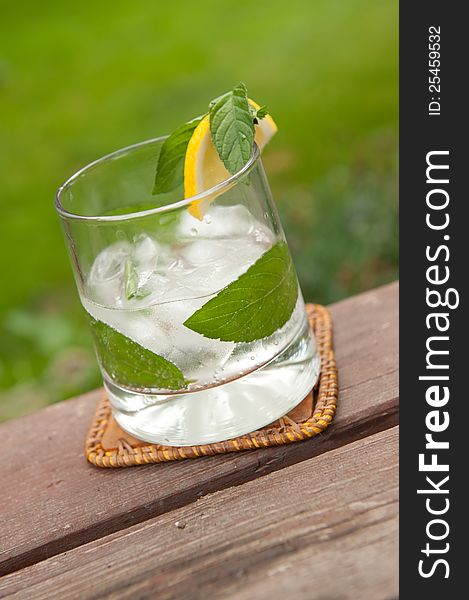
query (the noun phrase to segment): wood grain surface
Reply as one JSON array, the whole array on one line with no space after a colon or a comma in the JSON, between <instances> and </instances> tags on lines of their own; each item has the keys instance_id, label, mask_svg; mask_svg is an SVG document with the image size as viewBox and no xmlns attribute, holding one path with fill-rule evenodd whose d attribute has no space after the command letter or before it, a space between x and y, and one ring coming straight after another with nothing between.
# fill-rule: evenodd
<instances>
[{"instance_id":1,"label":"wood grain surface","mask_svg":"<svg viewBox=\"0 0 469 600\"><path fill-rule=\"evenodd\" d=\"M49 600L67 598L154 598L163 599L251 598L339 599L386 600L397 596L397 573L398 427L379 433L237 487L214 493L187 506L40 563L0 580L0 596L21 599Z\"/></svg>"},{"instance_id":2,"label":"wood grain surface","mask_svg":"<svg viewBox=\"0 0 469 600\"><path fill-rule=\"evenodd\" d=\"M83 457L83 443L100 391L49 407L32 415L0 426L1 479L0 500L2 519L0 547L0 574L7 573L183 506L206 494L251 480L395 425L398 421L397 330L397 284L391 284L330 306L334 324L334 341L339 371L339 406L334 424L323 435L301 443L269 449L145 467L117 470L101 470L88 464Z\"/></svg>"}]
</instances>

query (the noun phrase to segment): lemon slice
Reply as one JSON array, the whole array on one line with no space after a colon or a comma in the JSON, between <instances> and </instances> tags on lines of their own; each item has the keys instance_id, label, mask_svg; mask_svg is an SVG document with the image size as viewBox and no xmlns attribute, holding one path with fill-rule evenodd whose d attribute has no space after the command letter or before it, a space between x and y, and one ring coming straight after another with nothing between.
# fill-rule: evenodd
<instances>
[{"instance_id":1,"label":"lemon slice","mask_svg":"<svg viewBox=\"0 0 469 600\"><path fill-rule=\"evenodd\" d=\"M230 177L230 173L225 168L211 140L209 116L208 115L202 119L194 131L187 147L184 166L184 189L185 197L189 198L213 187ZM277 127L271 116L267 115L255 127L255 141L261 151L277 131ZM187 210L195 217L202 220L210 204L218 194L214 193L200 200L192 202ZM249 98L249 103L256 109L260 108L258 104Z\"/></svg>"}]
</instances>

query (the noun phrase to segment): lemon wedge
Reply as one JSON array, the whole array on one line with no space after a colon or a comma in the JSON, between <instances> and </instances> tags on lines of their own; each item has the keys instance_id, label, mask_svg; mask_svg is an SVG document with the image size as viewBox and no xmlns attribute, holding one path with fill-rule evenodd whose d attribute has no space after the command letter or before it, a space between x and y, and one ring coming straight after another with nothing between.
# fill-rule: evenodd
<instances>
[{"instance_id":1,"label":"lemon wedge","mask_svg":"<svg viewBox=\"0 0 469 600\"><path fill-rule=\"evenodd\" d=\"M189 198L213 187L230 177L230 173L226 169L218 155L211 139L209 116L206 115L196 128L193 133L187 147L184 165L184 197ZM261 151L277 131L277 127L270 115L266 115L255 127L255 142ZM210 204L219 194L215 193L189 204L188 211L197 219L202 220ZM260 108L258 104L249 98L249 103L256 109Z\"/></svg>"}]
</instances>

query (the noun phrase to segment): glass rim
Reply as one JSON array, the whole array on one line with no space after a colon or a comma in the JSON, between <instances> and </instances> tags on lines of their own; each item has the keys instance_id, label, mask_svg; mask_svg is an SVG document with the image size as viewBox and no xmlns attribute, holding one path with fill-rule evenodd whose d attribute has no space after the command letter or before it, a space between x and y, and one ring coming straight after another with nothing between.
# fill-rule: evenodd
<instances>
[{"instance_id":1,"label":"glass rim","mask_svg":"<svg viewBox=\"0 0 469 600\"><path fill-rule=\"evenodd\" d=\"M67 219L89 221L93 222L124 221L167 212L183 207L197 201L201 201L214 194L218 195L229 189L244 175L251 169L260 156L260 150L254 141L253 150L249 159L237 172L216 185L195 195L175 201L165 205L141 211L137 211L119 215L82 215L66 210L61 202L61 195L72 187L80 177L109 160L113 160L129 152L145 146L166 140L170 136L160 136L124 147L105 155L89 163L77 171L64 182L58 189L55 195L54 207L61 217Z\"/></svg>"}]
</instances>

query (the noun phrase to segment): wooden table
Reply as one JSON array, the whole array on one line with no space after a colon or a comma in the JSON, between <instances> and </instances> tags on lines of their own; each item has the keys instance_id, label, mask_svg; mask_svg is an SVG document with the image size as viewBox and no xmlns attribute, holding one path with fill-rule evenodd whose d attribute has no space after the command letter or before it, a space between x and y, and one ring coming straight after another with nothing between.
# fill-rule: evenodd
<instances>
[{"instance_id":1,"label":"wooden table","mask_svg":"<svg viewBox=\"0 0 469 600\"><path fill-rule=\"evenodd\" d=\"M100 390L66 401L0 427L1 485L0 597L34 599L146 598L169 599L290 598L310 600L390 600L397 597L397 458L398 426L397 283L331 305L340 385L339 405L335 422L325 433L311 440L282 447L130 469L101 470L88 464L83 457L83 442Z\"/></svg>"}]
</instances>

